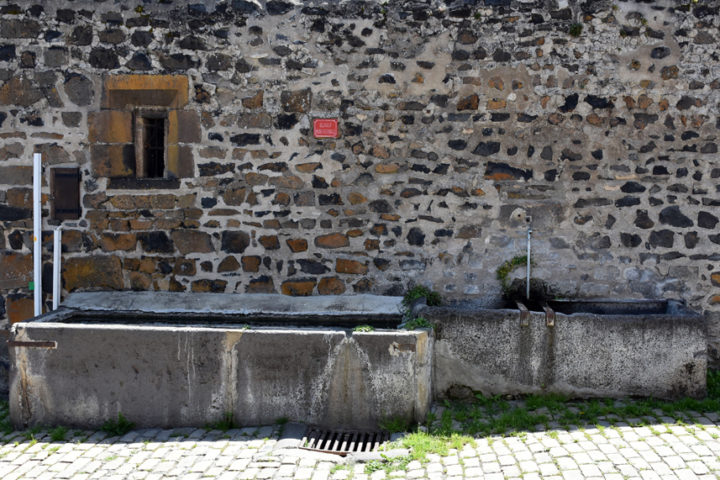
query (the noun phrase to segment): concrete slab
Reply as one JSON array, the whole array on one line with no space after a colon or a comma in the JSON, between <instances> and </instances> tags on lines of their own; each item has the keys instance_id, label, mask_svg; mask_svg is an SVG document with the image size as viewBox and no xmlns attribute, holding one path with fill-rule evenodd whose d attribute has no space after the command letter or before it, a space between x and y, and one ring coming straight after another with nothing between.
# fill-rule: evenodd
<instances>
[{"instance_id":1,"label":"concrete slab","mask_svg":"<svg viewBox=\"0 0 720 480\"><path fill-rule=\"evenodd\" d=\"M358 295L294 297L277 294L233 294L154 292L103 292L71 293L61 304L66 307L79 310L166 313L193 313L239 315L250 315L255 314L297 316L319 315L330 316L365 315L378 316L399 316L402 297L381 296L364 294Z\"/></svg>"}]
</instances>

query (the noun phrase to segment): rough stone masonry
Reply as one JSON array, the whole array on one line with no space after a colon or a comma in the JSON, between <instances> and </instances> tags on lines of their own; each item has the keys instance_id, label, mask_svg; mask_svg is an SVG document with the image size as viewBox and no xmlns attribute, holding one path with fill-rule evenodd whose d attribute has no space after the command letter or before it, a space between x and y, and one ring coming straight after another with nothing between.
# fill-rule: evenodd
<instances>
[{"instance_id":1,"label":"rough stone masonry","mask_svg":"<svg viewBox=\"0 0 720 480\"><path fill-rule=\"evenodd\" d=\"M51 207L51 170L58 166L80 168L80 219L63 222L63 291L98 289L218 292L276 292L291 295L374 293L397 295L418 282L439 290L447 298L476 298L496 304L502 292L494 273L502 263L526 251L526 216L533 217L533 277L549 282L558 293L571 297L678 298L709 317L710 355L717 363L720 332L720 165L718 158L720 79L720 2L522 0L289 2L228 0L48 1L2 2L0 10L0 318L3 328L32 314L31 194L32 152L43 153L46 259L44 288L50 301ZM165 111L164 178L142 178L134 119L144 107ZM315 139L311 122L318 118L338 118L339 138Z\"/></svg>"}]
</instances>

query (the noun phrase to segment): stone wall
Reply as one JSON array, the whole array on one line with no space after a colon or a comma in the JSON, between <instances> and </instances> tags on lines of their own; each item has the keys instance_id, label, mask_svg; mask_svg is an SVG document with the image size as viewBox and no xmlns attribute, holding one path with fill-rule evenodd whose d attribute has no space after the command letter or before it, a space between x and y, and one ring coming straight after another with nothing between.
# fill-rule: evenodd
<instances>
[{"instance_id":1,"label":"stone wall","mask_svg":"<svg viewBox=\"0 0 720 480\"><path fill-rule=\"evenodd\" d=\"M502 292L494 273L502 263L526 251L526 215L533 219L533 276L549 282L557 293L577 297L680 298L710 318L712 356L716 359L720 320L718 101L720 97L719 2L589 2L507 0L355 2L295 5L282 1L126 1L5 2L0 8L0 307L4 325L31 315L31 153L42 152L47 185L51 165L80 166L82 219L63 222L64 290L109 289L232 292L280 292L292 295L373 293L398 295L415 282L432 286L448 298L478 298L495 305ZM138 181L123 125L107 109L108 86L120 75L175 75L187 81L187 104L178 109L178 138L167 138L177 160L166 182ZM314 118L339 118L339 139L315 139L311 128ZM46 221L43 239L50 259L52 221ZM52 194L46 184L45 206Z\"/></svg>"}]
</instances>

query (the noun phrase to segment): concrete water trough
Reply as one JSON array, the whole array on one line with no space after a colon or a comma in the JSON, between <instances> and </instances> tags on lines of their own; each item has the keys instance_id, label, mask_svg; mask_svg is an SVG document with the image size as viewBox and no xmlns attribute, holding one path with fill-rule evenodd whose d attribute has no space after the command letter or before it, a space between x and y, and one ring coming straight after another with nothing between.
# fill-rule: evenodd
<instances>
[{"instance_id":1,"label":"concrete water trough","mask_svg":"<svg viewBox=\"0 0 720 480\"><path fill-rule=\"evenodd\" d=\"M94 292L71 294L60 310L14 325L11 333L10 416L17 427L60 424L81 427L97 427L121 414L140 427L206 426L231 416L237 425L272 424L281 418L334 427L374 427L385 418L423 421L431 402L432 336L429 330L399 331L401 298L364 295L344 297L290 297L279 295L177 294L162 292ZM355 332L352 327L367 324L376 327L372 332Z\"/></svg>"},{"instance_id":2,"label":"concrete water trough","mask_svg":"<svg viewBox=\"0 0 720 480\"><path fill-rule=\"evenodd\" d=\"M433 394L439 398L479 391L487 395L501 394L558 393L574 397L602 397L647 396L666 399L673 399L685 396L700 398L706 396L707 342L706 326L703 319L679 302L671 300L561 300L548 302L547 308L542 312L512 309L488 309L461 303L444 307L422 307L416 312L435 324Z\"/></svg>"}]
</instances>

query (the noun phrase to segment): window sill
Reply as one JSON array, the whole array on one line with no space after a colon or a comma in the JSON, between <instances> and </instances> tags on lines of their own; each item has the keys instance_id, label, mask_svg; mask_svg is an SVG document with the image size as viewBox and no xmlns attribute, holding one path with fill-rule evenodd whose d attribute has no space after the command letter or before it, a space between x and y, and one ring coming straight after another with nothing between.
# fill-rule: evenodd
<instances>
[{"instance_id":1,"label":"window sill","mask_svg":"<svg viewBox=\"0 0 720 480\"><path fill-rule=\"evenodd\" d=\"M180 180L173 178L110 178L107 189L149 189L153 190L158 189L178 189L180 185Z\"/></svg>"}]
</instances>

